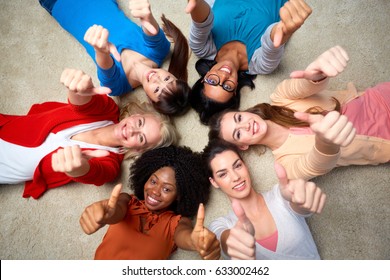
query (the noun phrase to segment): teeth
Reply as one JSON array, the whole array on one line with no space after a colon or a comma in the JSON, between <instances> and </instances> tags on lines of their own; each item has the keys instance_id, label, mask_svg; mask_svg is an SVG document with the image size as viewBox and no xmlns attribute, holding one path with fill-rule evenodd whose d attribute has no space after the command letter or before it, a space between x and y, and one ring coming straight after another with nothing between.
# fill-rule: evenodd
<instances>
[{"instance_id":1,"label":"teeth","mask_svg":"<svg viewBox=\"0 0 390 280\"><path fill-rule=\"evenodd\" d=\"M154 199L150 196L148 196L149 201L151 201L153 203L158 203L159 201Z\"/></svg>"},{"instance_id":2,"label":"teeth","mask_svg":"<svg viewBox=\"0 0 390 280\"><path fill-rule=\"evenodd\" d=\"M151 72L148 76L148 80L152 79L151 78L155 73L156 72Z\"/></svg>"},{"instance_id":3,"label":"teeth","mask_svg":"<svg viewBox=\"0 0 390 280\"><path fill-rule=\"evenodd\" d=\"M221 69L220 67L220 70L226 72L230 74L231 73L230 69L226 67L222 67Z\"/></svg>"},{"instance_id":4,"label":"teeth","mask_svg":"<svg viewBox=\"0 0 390 280\"><path fill-rule=\"evenodd\" d=\"M245 181L243 181L243 182L238 185L237 184L234 188L233 186L233 189L237 189L243 187L245 183Z\"/></svg>"}]
</instances>

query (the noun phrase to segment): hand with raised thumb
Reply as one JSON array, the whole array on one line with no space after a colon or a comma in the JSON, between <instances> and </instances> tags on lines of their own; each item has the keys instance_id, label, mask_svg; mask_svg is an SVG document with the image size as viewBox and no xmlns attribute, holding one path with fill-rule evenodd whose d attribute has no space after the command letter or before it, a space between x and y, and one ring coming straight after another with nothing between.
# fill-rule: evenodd
<instances>
[{"instance_id":1,"label":"hand with raised thumb","mask_svg":"<svg viewBox=\"0 0 390 280\"><path fill-rule=\"evenodd\" d=\"M290 74L290 78L303 78L309 80L315 81L319 81L328 77L334 77L343 72L347 65L349 58L347 52L343 48L339 46L335 46L324 52L303 71L295 71Z\"/></svg>"},{"instance_id":2,"label":"hand with raised thumb","mask_svg":"<svg viewBox=\"0 0 390 280\"><path fill-rule=\"evenodd\" d=\"M94 203L85 208L81 216L79 221L81 226L83 230L86 234L91 234L95 232L106 224L109 219L114 215L116 209L119 196L122 188L122 184L117 184L114 188L109 199L102 200Z\"/></svg>"},{"instance_id":3,"label":"hand with raised thumb","mask_svg":"<svg viewBox=\"0 0 390 280\"><path fill-rule=\"evenodd\" d=\"M251 221L247 217L244 210L239 202L240 201L233 200L232 205L233 210L238 219L237 224L232 228L231 228L228 236L226 240L227 254L233 259L247 259L245 260L255 259L256 248L255 243L256 243L255 236L255 230Z\"/></svg>"},{"instance_id":4,"label":"hand with raised thumb","mask_svg":"<svg viewBox=\"0 0 390 280\"><path fill-rule=\"evenodd\" d=\"M191 239L196 249L202 258L206 260L212 260L220 258L220 244L215 234L205 227L204 228L204 224L205 214L204 205L201 203L199 206L197 216L196 223L193 230L191 234Z\"/></svg>"},{"instance_id":5,"label":"hand with raised thumb","mask_svg":"<svg viewBox=\"0 0 390 280\"><path fill-rule=\"evenodd\" d=\"M340 146L344 147L350 144L353 140L356 134L356 130L353 125L348 119L347 116L343 115L336 111L330 111L324 116L320 114L312 114L300 112L295 112L294 115L297 119L307 122L312 130L316 135L323 143Z\"/></svg>"}]
</instances>

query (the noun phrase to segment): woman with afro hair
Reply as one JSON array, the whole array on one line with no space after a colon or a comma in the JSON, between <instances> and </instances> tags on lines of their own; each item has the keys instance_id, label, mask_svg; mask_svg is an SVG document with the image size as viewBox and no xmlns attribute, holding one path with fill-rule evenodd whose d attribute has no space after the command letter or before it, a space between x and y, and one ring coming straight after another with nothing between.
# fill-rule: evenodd
<instances>
[{"instance_id":1,"label":"woman with afro hair","mask_svg":"<svg viewBox=\"0 0 390 280\"><path fill-rule=\"evenodd\" d=\"M178 247L185 250L197 250L203 259L220 259L220 249L219 242L213 233L203 226L204 216L204 209L203 204L208 202L210 191L210 186L200 154L192 152L190 148L184 147L169 146L148 151L142 154L130 167L130 185L135 194L120 193L121 189L120 184L115 187L109 199L93 203L85 209L80 219L81 226L85 233L92 234L105 225L110 225L104 237L95 254L95 259L167 259ZM196 225L193 227L190 219L197 213Z\"/></svg>"}]
</instances>

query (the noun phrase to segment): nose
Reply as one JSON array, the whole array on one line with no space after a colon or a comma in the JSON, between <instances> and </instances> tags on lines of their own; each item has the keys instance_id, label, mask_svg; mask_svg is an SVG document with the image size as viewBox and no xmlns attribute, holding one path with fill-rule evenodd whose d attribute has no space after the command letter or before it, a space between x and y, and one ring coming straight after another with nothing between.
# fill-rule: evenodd
<instances>
[{"instance_id":1,"label":"nose","mask_svg":"<svg viewBox=\"0 0 390 280\"><path fill-rule=\"evenodd\" d=\"M244 131L249 131L250 129L250 122L249 120L245 122L243 122L241 123L238 128L241 129L246 130Z\"/></svg>"},{"instance_id":2,"label":"nose","mask_svg":"<svg viewBox=\"0 0 390 280\"><path fill-rule=\"evenodd\" d=\"M161 188L159 184L158 184L154 186L152 190L152 193L156 196L160 196L161 194Z\"/></svg>"},{"instance_id":3,"label":"nose","mask_svg":"<svg viewBox=\"0 0 390 280\"><path fill-rule=\"evenodd\" d=\"M133 136L139 133L140 129L136 127L136 126L132 124L133 125L129 125L128 128L128 134L131 136Z\"/></svg>"},{"instance_id":4,"label":"nose","mask_svg":"<svg viewBox=\"0 0 390 280\"><path fill-rule=\"evenodd\" d=\"M234 170L232 172L232 178L234 182L241 180L240 179L240 174Z\"/></svg>"}]
</instances>

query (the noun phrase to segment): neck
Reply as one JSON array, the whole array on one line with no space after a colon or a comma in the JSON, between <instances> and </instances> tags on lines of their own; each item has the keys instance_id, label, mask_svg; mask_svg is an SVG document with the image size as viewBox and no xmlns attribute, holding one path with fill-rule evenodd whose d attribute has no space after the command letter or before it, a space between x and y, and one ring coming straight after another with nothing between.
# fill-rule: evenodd
<instances>
[{"instance_id":1,"label":"neck","mask_svg":"<svg viewBox=\"0 0 390 280\"><path fill-rule=\"evenodd\" d=\"M247 70L248 68L248 60L245 45L240 42L236 41L233 41L228 43L221 47L221 49L219 50L215 59L218 63L218 61L228 60L232 62L236 67L236 69L241 70Z\"/></svg>"},{"instance_id":2,"label":"neck","mask_svg":"<svg viewBox=\"0 0 390 280\"><path fill-rule=\"evenodd\" d=\"M119 147L120 145L114 136L114 130L116 125L114 124L115 125L111 125L95 129L96 130L91 131L93 134L93 138L95 139L96 143L103 146L112 147Z\"/></svg>"},{"instance_id":3,"label":"neck","mask_svg":"<svg viewBox=\"0 0 390 280\"><path fill-rule=\"evenodd\" d=\"M252 187L250 194L246 197L238 200L245 212L247 216L248 217L252 217L261 212L261 209L264 207L265 203L263 196L259 193L257 193ZM230 198L231 202L232 201L236 199Z\"/></svg>"},{"instance_id":4,"label":"neck","mask_svg":"<svg viewBox=\"0 0 390 280\"><path fill-rule=\"evenodd\" d=\"M268 120L266 120L267 126L268 126L267 130L267 134L265 136L258 145L259 144L264 145L268 147L272 150L275 150L282 146L285 141L286 141L289 134L289 129L273 122Z\"/></svg>"}]
</instances>

